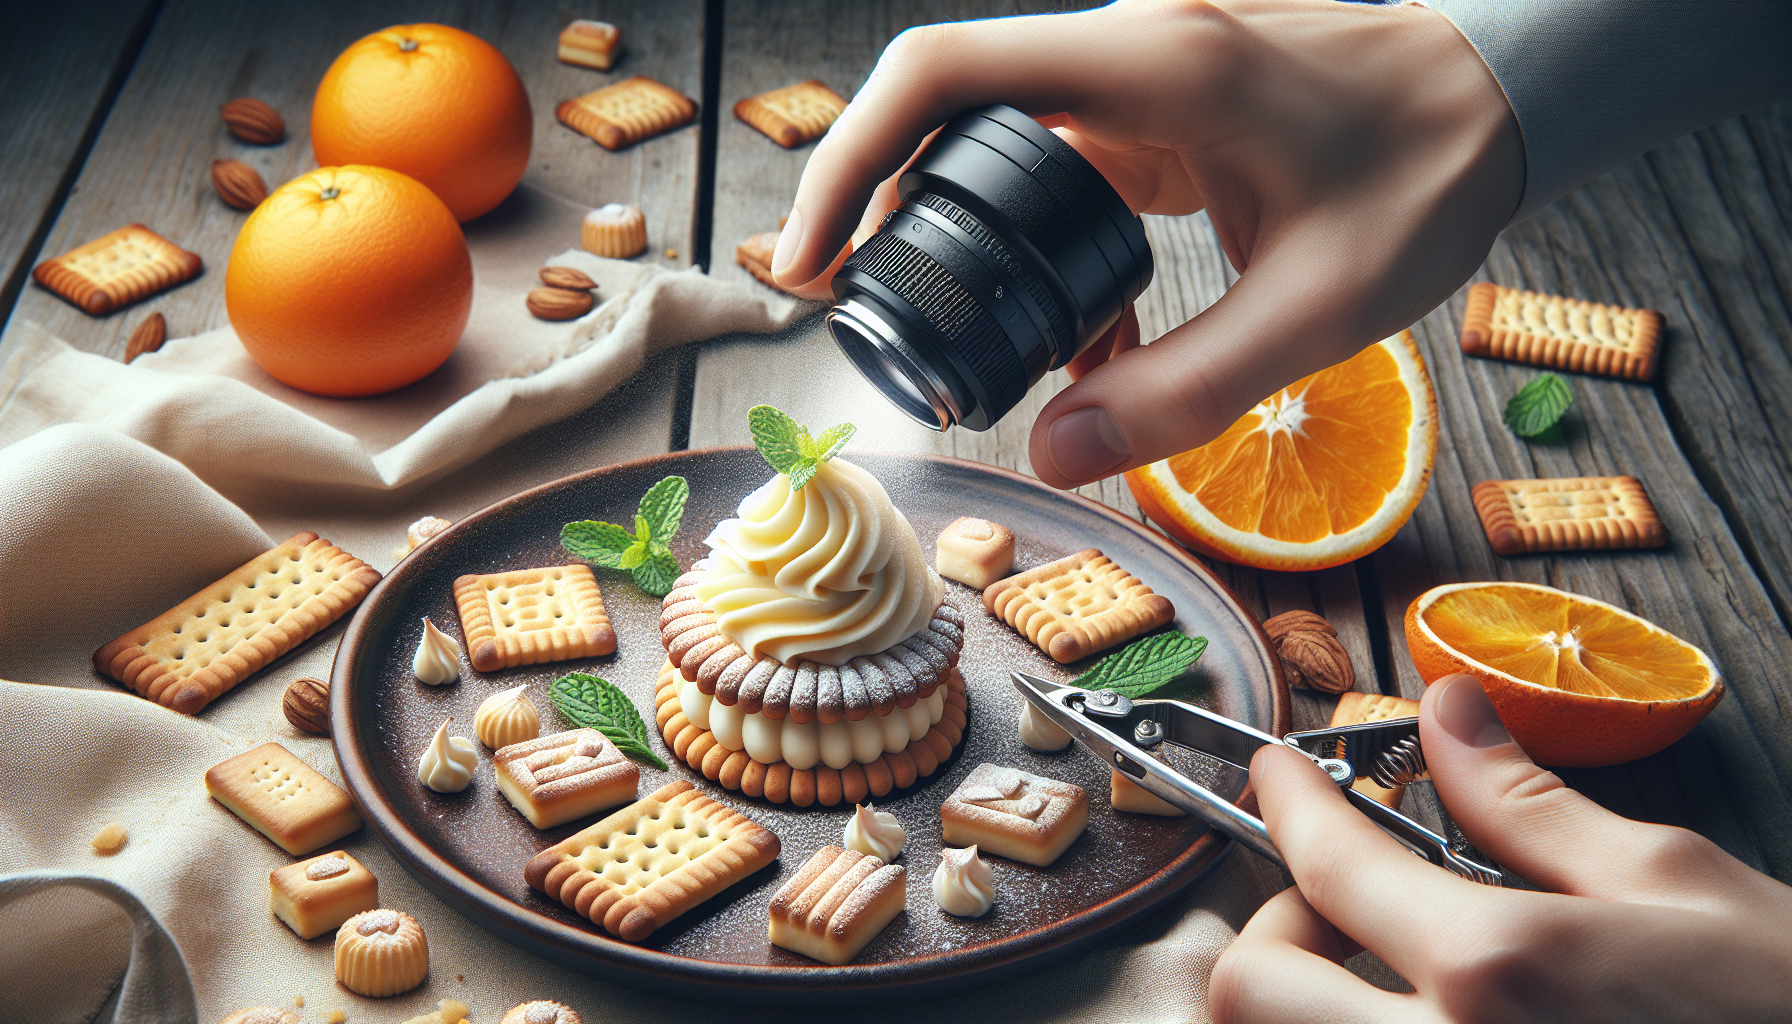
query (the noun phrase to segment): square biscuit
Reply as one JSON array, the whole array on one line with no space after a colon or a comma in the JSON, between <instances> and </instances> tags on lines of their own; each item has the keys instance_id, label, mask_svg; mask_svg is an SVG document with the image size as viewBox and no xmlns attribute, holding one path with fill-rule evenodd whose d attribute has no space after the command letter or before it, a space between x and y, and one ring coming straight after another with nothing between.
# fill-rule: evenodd
<instances>
[{"instance_id":1,"label":"square biscuit","mask_svg":"<svg viewBox=\"0 0 1792 1024\"><path fill-rule=\"evenodd\" d=\"M362 819L348 794L281 745L271 741L212 766L204 775L206 791L216 800L293 856L304 856L362 827Z\"/></svg>"},{"instance_id":2,"label":"square biscuit","mask_svg":"<svg viewBox=\"0 0 1792 1024\"><path fill-rule=\"evenodd\" d=\"M960 517L944 529L937 538L935 568L940 575L980 590L1012 574L1014 557L1015 538L1013 532L1000 524L974 517Z\"/></svg>"},{"instance_id":3,"label":"square biscuit","mask_svg":"<svg viewBox=\"0 0 1792 1024\"><path fill-rule=\"evenodd\" d=\"M1482 282L1470 288L1460 342L1465 354L1498 358L1552 368L1645 381L1652 379L1657 367L1662 320L1659 312L1602 304L1510 288Z\"/></svg>"},{"instance_id":4,"label":"square biscuit","mask_svg":"<svg viewBox=\"0 0 1792 1024\"><path fill-rule=\"evenodd\" d=\"M848 101L818 80L811 79L740 100L733 109L736 117L788 150L823 136L846 107Z\"/></svg>"},{"instance_id":5,"label":"square biscuit","mask_svg":"<svg viewBox=\"0 0 1792 1024\"><path fill-rule=\"evenodd\" d=\"M536 827L543 830L635 798L640 770L622 754L609 739L596 729L581 728L508 745L494 752L493 769L501 793Z\"/></svg>"},{"instance_id":6,"label":"square biscuit","mask_svg":"<svg viewBox=\"0 0 1792 1024\"><path fill-rule=\"evenodd\" d=\"M772 944L837 967L848 963L906 907L906 870L901 866L886 864L882 859L830 845L822 848L774 895L769 907L768 939Z\"/></svg>"},{"instance_id":7,"label":"square biscuit","mask_svg":"<svg viewBox=\"0 0 1792 1024\"><path fill-rule=\"evenodd\" d=\"M615 151L689 124L696 119L697 109L695 102L677 91L645 76L636 75L620 82L559 104L556 110L556 118L568 127L591 138L604 148Z\"/></svg>"},{"instance_id":8,"label":"square biscuit","mask_svg":"<svg viewBox=\"0 0 1792 1024\"><path fill-rule=\"evenodd\" d=\"M524 869L527 883L625 941L640 942L658 928L771 863L781 852L777 835L697 791L690 782L679 779L536 855Z\"/></svg>"},{"instance_id":9,"label":"square biscuit","mask_svg":"<svg viewBox=\"0 0 1792 1024\"><path fill-rule=\"evenodd\" d=\"M258 670L287 653L355 607L381 578L375 569L315 534L301 533L247 563L151 621L102 646L93 656L94 668L160 705L192 715Z\"/></svg>"},{"instance_id":10,"label":"square biscuit","mask_svg":"<svg viewBox=\"0 0 1792 1024\"><path fill-rule=\"evenodd\" d=\"M983 593L985 608L1002 619L1059 663L1071 663L1168 623L1174 616L1173 604L1094 549L1089 549L992 584Z\"/></svg>"},{"instance_id":11,"label":"square biscuit","mask_svg":"<svg viewBox=\"0 0 1792 1024\"><path fill-rule=\"evenodd\" d=\"M196 277L204 269L200 256L180 248L141 224L128 225L35 266L32 277L38 284L93 316L102 316L142 300Z\"/></svg>"},{"instance_id":12,"label":"square biscuit","mask_svg":"<svg viewBox=\"0 0 1792 1024\"><path fill-rule=\"evenodd\" d=\"M737 246L735 261L759 281L769 287L778 288L771 271L770 266L779 236L779 232L763 232L751 236Z\"/></svg>"},{"instance_id":13,"label":"square biscuit","mask_svg":"<svg viewBox=\"0 0 1792 1024\"><path fill-rule=\"evenodd\" d=\"M580 18L568 24L558 37L557 56L560 62L607 71L612 67L621 32L614 24Z\"/></svg>"},{"instance_id":14,"label":"square biscuit","mask_svg":"<svg viewBox=\"0 0 1792 1024\"><path fill-rule=\"evenodd\" d=\"M351 855L339 850L281 867L270 873L271 909L275 916L285 923L302 939L309 939L335 930L355 914L379 908L377 878Z\"/></svg>"},{"instance_id":15,"label":"square biscuit","mask_svg":"<svg viewBox=\"0 0 1792 1024\"><path fill-rule=\"evenodd\" d=\"M1332 728L1400 718L1417 717L1421 703L1405 698L1351 691L1342 695L1329 722ZM1404 786L1389 788L1382 786L1372 778L1366 776L1355 779L1352 788L1387 806L1398 809L1405 790Z\"/></svg>"},{"instance_id":16,"label":"square biscuit","mask_svg":"<svg viewBox=\"0 0 1792 1024\"><path fill-rule=\"evenodd\" d=\"M983 851L1040 867L1050 866L1085 829L1088 819L1088 797L1084 790L1076 785L985 762L972 771L940 808L943 843L961 847L976 845Z\"/></svg>"},{"instance_id":17,"label":"square biscuit","mask_svg":"<svg viewBox=\"0 0 1792 1024\"><path fill-rule=\"evenodd\" d=\"M1664 546L1667 540L1665 528L1640 482L1628 476L1516 480L1489 480L1473 487L1472 500L1489 541L1496 552L1507 556L1540 552L1595 549L1638 549Z\"/></svg>"},{"instance_id":18,"label":"square biscuit","mask_svg":"<svg viewBox=\"0 0 1792 1024\"><path fill-rule=\"evenodd\" d=\"M488 672L525 665L612 654L616 649L616 636L603 604L600 588L589 566L577 564L462 576L455 581L454 593L470 662L477 671Z\"/></svg>"}]
</instances>

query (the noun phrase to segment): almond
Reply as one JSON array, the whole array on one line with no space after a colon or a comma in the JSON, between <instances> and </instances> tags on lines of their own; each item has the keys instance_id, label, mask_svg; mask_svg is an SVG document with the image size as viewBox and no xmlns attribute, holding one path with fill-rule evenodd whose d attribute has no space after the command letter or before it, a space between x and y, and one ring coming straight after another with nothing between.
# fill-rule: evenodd
<instances>
[{"instance_id":1,"label":"almond","mask_svg":"<svg viewBox=\"0 0 1792 1024\"><path fill-rule=\"evenodd\" d=\"M286 131L283 119L277 111L265 102L250 98L240 98L224 104L220 108L223 119L230 133L243 142L260 145L278 144L284 140Z\"/></svg>"},{"instance_id":2,"label":"almond","mask_svg":"<svg viewBox=\"0 0 1792 1024\"><path fill-rule=\"evenodd\" d=\"M536 318L551 321L563 321L577 318L590 311L596 303L588 291L566 289L555 287L539 287L530 292L525 301L529 310Z\"/></svg>"},{"instance_id":3,"label":"almond","mask_svg":"<svg viewBox=\"0 0 1792 1024\"><path fill-rule=\"evenodd\" d=\"M598 287L596 283L584 273L572 268L551 266L544 266L539 272L540 277L545 285L556 288L574 290L590 290Z\"/></svg>"},{"instance_id":4,"label":"almond","mask_svg":"<svg viewBox=\"0 0 1792 1024\"><path fill-rule=\"evenodd\" d=\"M1263 622L1263 628L1272 642L1277 642L1289 633L1296 631L1315 631L1336 637L1336 631L1327 620L1313 612L1301 610L1295 610L1282 613Z\"/></svg>"},{"instance_id":5,"label":"almond","mask_svg":"<svg viewBox=\"0 0 1792 1024\"><path fill-rule=\"evenodd\" d=\"M162 313L154 312L135 328L128 341L124 357L124 362L129 363L139 356L146 353L158 351L166 339L166 330L165 319Z\"/></svg>"},{"instance_id":6,"label":"almond","mask_svg":"<svg viewBox=\"0 0 1792 1024\"><path fill-rule=\"evenodd\" d=\"M255 169L243 162L229 159L220 159L213 162L211 172L212 183L219 197L228 205L237 209L250 210L258 206L267 196L267 190L263 179Z\"/></svg>"},{"instance_id":7,"label":"almond","mask_svg":"<svg viewBox=\"0 0 1792 1024\"><path fill-rule=\"evenodd\" d=\"M283 695L283 712L290 723L299 730L316 735L330 735L330 685L326 682L315 678L304 677L293 680Z\"/></svg>"},{"instance_id":8,"label":"almond","mask_svg":"<svg viewBox=\"0 0 1792 1024\"><path fill-rule=\"evenodd\" d=\"M1310 611L1294 610L1275 616L1263 623L1264 629L1283 664L1287 681L1291 686L1302 686L1328 693L1342 693L1353 688L1355 680L1354 668L1347 651L1338 639L1336 629L1324 618Z\"/></svg>"}]
</instances>

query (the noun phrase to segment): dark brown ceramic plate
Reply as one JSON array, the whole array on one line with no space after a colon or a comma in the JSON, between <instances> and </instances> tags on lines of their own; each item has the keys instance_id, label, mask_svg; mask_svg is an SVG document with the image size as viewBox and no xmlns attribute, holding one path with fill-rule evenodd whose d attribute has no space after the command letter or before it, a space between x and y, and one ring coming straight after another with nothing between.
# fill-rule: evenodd
<instances>
[{"instance_id":1,"label":"dark brown ceramic plate","mask_svg":"<svg viewBox=\"0 0 1792 1024\"><path fill-rule=\"evenodd\" d=\"M620 639L617 655L481 675L464 666L459 684L424 687L409 672L424 615L459 638L450 586L461 575L569 562L557 541L562 523L587 518L630 524L639 495L668 473L690 482L690 501L673 551L687 567L703 553L702 538L771 472L752 448L678 453L580 474L524 492L469 516L404 559L363 602L344 636L332 674L332 725L343 776L371 825L404 868L457 911L509 942L604 980L683 997L806 1005L939 995L1039 969L1101 941L1167 905L1216 864L1229 845L1193 821L1120 814L1109 807L1108 768L1075 747L1058 754L1037 754L1018 743L1015 725L1021 699L1006 678L1015 667L1058 680L1073 677L982 610L978 592L949 582L948 598L965 613L967 636L961 665L970 698L965 744L934 776L879 803L907 828L908 909L848 967L823 967L766 942L767 903L782 881L822 845L838 843L851 809L796 809L728 793L676 761L653 736L671 772L642 768L640 793L685 777L781 836L781 860L660 930L643 946L621 943L524 883L523 866L535 853L589 824L588 818L543 832L532 828L498 793L484 747L474 785L460 794L437 794L419 785L414 765L435 729L450 715L465 736L479 702L500 688L529 683L547 732L564 727L545 696L548 682L571 670L600 674L629 692L652 730L654 681L664 656L657 639L658 603L622 575L599 569L606 605ZM1175 604L1176 628L1211 640L1181 696L1278 735L1289 727L1288 693L1261 631L1226 588L1172 543L1107 508L1006 471L947 458L854 451L848 457L879 477L932 554L934 536L965 513L1002 522L1018 535L1017 568L1026 568L1096 546ZM994 911L979 920L952 918L937 910L930 888L940 849L938 806L972 768L985 760L1080 784L1091 796L1090 826L1058 862L1044 871L991 857L998 887ZM1244 798L1244 774L1189 755L1176 763L1231 798Z\"/></svg>"}]
</instances>

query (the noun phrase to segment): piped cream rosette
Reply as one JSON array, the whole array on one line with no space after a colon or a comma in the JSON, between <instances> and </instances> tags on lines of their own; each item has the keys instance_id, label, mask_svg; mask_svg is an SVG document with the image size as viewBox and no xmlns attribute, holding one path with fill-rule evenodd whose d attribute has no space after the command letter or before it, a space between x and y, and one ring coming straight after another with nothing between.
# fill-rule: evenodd
<instances>
[{"instance_id":1,"label":"piped cream rosette","mask_svg":"<svg viewBox=\"0 0 1792 1024\"><path fill-rule=\"evenodd\" d=\"M777 802L837 804L881 796L934 771L962 739L965 706L962 680L955 670L963 639L963 620L956 608L943 602L944 586L926 562L914 531L873 476L839 458L823 463L806 486L794 491L781 473L743 500L737 518L726 520L706 540L712 554L679 580L662 605L661 630L669 657L656 698L662 732L678 756L723 785Z\"/></svg>"}]
</instances>

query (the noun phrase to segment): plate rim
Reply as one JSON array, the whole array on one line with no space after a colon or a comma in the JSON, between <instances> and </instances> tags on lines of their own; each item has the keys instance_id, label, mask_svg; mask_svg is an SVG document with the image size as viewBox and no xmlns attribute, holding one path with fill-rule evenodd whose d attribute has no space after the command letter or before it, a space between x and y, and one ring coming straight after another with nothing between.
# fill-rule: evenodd
<instances>
[{"instance_id":1,"label":"plate rim","mask_svg":"<svg viewBox=\"0 0 1792 1024\"><path fill-rule=\"evenodd\" d=\"M724 445L670 452L588 469L551 480L496 500L467 515L399 560L359 603L343 635L331 667L331 743L347 789L383 846L413 878L462 916L509 943L574 970L625 986L689 1000L743 999L757 1005L824 1006L859 1002L868 996L906 1000L941 995L1028 974L1069 957L1159 912L1219 864L1235 844L1211 830L1198 837L1183 853L1134 886L1064 919L980 945L879 964L832 966L739 964L705 960L622 942L600 932L566 924L495 891L458 869L408 828L391 797L375 783L366 741L350 711L358 682L351 671L369 642L371 612L389 590L402 590L412 557L465 528L550 490L654 465L665 466L754 450L750 445ZM1270 733L1280 736L1292 727L1292 701L1282 669L1261 626L1229 585L1178 544L1107 505L1005 468L941 454L860 447L867 454L936 463L1000 478L1051 499L1066 500L1125 528L1162 551L1216 592L1256 638L1256 652L1270 676ZM1236 804L1256 814L1256 797L1248 781Z\"/></svg>"}]
</instances>

